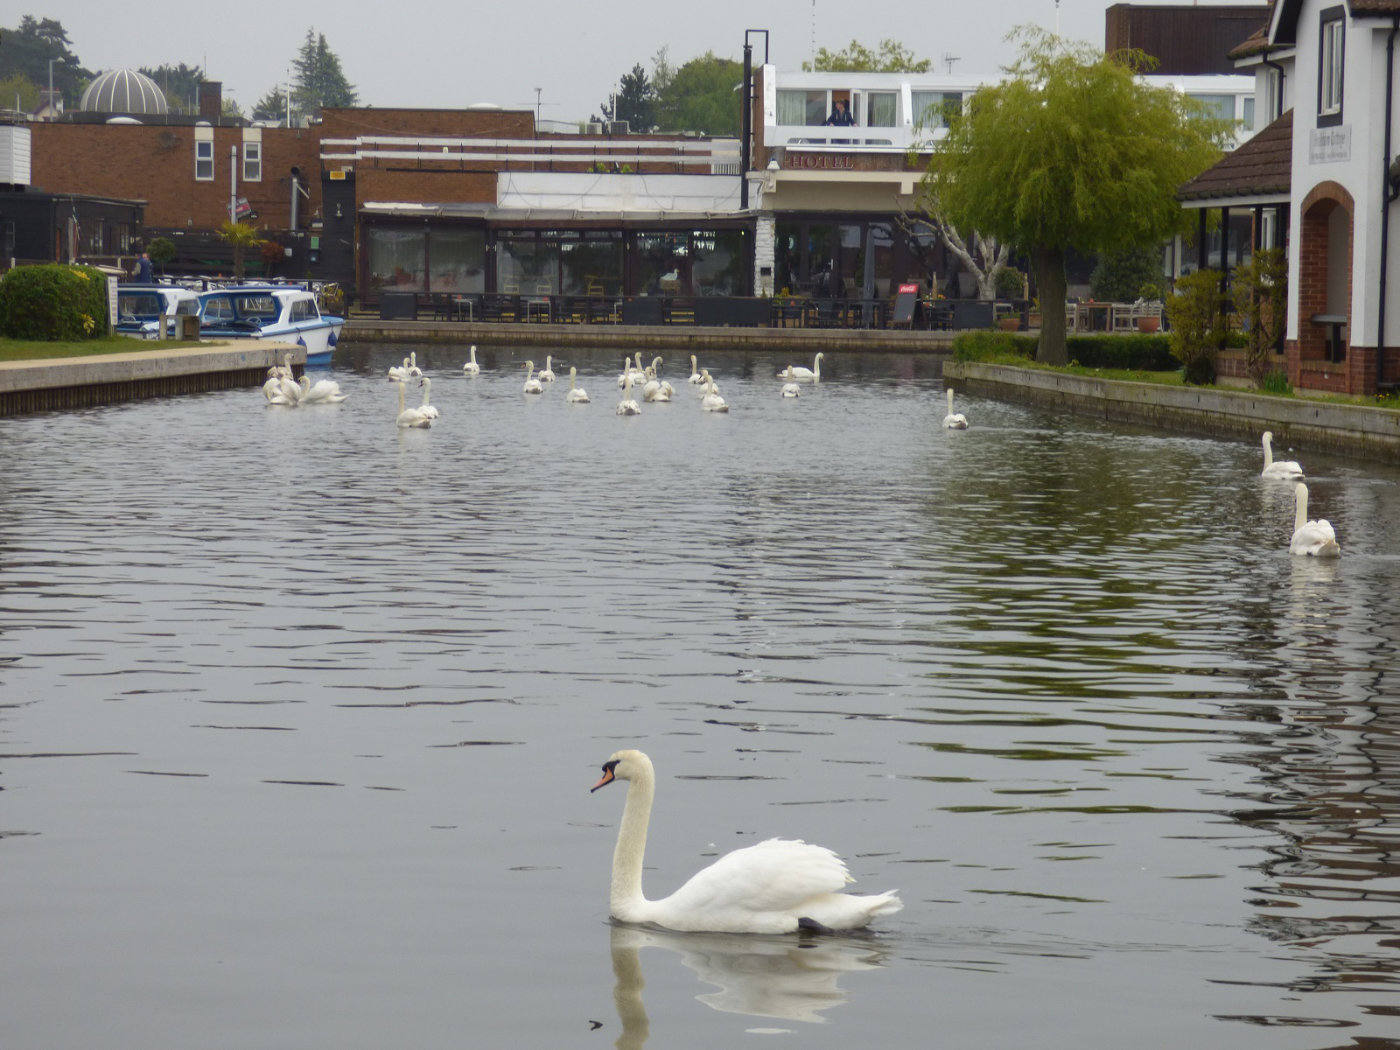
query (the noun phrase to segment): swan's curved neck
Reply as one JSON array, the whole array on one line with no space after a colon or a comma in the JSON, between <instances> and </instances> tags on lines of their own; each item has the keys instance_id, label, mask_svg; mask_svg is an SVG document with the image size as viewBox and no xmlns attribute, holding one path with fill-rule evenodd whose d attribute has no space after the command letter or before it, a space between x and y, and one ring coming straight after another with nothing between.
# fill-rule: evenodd
<instances>
[{"instance_id":1,"label":"swan's curved neck","mask_svg":"<svg viewBox=\"0 0 1400 1050\"><path fill-rule=\"evenodd\" d=\"M1305 525L1307 518L1307 513L1308 495L1306 487L1300 484L1296 488L1296 492L1295 531L1301 528Z\"/></svg>"},{"instance_id":2,"label":"swan's curved neck","mask_svg":"<svg viewBox=\"0 0 1400 1050\"><path fill-rule=\"evenodd\" d=\"M1267 468L1272 465L1273 460L1271 448L1271 441L1269 436L1265 434L1262 440L1263 445L1264 467Z\"/></svg>"},{"instance_id":3,"label":"swan's curved neck","mask_svg":"<svg viewBox=\"0 0 1400 1050\"><path fill-rule=\"evenodd\" d=\"M617 916L623 916L631 909L645 903L642 887L642 874L649 819L654 797L654 774L650 768L642 768L630 781L614 854L610 895L611 913Z\"/></svg>"},{"instance_id":4,"label":"swan's curved neck","mask_svg":"<svg viewBox=\"0 0 1400 1050\"><path fill-rule=\"evenodd\" d=\"M954 394L953 388L949 387L947 393L948 414L952 415Z\"/></svg>"},{"instance_id":5,"label":"swan's curved neck","mask_svg":"<svg viewBox=\"0 0 1400 1050\"><path fill-rule=\"evenodd\" d=\"M402 382L396 384L398 387L398 402L399 414L402 415L406 408L406 403L405 386Z\"/></svg>"},{"instance_id":6,"label":"swan's curved neck","mask_svg":"<svg viewBox=\"0 0 1400 1050\"><path fill-rule=\"evenodd\" d=\"M429 403L430 387L430 381L426 377L423 381L423 390L422 405L426 407Z\"/></svg>"},{"instance_id":7,"label":"swan's curved neck","mask_svg":"<svg viewBox=\"0 0 1400 1050\"><path fill-rule=\"evenodd\" d=\"M821 359L822 359L820 353L814 358L813 373L815 377L820 377Z\"/></svg>"}]
</instances>

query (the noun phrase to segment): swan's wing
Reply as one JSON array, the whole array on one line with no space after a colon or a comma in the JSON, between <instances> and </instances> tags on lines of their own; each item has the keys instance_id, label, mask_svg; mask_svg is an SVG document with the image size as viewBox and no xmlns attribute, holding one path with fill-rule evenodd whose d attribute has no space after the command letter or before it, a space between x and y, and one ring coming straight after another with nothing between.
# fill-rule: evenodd
<instances>
[{"instance_id":1,"label":"swan's wing","mask_svg":"<svg viewBox=\"0 0 1400 1050\"><path fill-rule=\"evenodd\" d=\"M696 874L666 900L667 905L702 912L736 906L755 912L785 911L816 895L839 892L852 880L844 862L831 850L797 840L784 840L774 838L731 852Z\"/></svg>"}]
</instances>

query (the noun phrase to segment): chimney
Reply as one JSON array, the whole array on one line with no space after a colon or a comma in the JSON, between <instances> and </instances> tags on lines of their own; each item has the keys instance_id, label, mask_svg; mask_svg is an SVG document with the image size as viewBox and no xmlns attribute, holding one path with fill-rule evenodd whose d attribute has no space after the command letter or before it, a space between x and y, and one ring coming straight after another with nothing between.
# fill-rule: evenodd
<instances>
[{"instance_id":1,"label":"chimney","mask_svg":"<svg viewBox=\"0 0 1400 1050\"><path fill-rule=\"evenodd\" d=\"M222 114L221 81L201 81L198 87L198 113L199 117L212 123L217 123Z\"/></svg>"}]
</instances>

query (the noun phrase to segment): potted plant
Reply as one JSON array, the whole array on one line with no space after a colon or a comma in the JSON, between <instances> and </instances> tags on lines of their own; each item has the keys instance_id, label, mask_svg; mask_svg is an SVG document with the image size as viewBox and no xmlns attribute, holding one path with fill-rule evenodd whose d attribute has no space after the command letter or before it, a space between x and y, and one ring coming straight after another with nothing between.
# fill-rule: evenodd
<instances>
[{"instance_id":1,"label":"potted plant","mask_svg":"<svg viewBox=\"0 0 1400 1050\"><path fill-rule=\"evenodd\" d=\"M1160 329L1161 317L1160 318L1162 292L1159 285L1151 282L1142 285L1139 290L1139 297L1137 301L1139 308L1154 306L1158 308L1152 313L1140 313L1136 320L1137 329L1143 333L1155 333Z\"/></svg>"}]
</instances>

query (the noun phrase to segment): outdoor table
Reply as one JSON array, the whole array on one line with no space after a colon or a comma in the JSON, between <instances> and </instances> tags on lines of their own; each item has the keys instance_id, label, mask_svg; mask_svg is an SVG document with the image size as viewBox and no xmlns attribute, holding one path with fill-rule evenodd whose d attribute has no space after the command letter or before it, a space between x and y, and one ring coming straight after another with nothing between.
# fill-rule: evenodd
<instances>
[{"instance_id":1,"label":"outdoor table","mask_svg":"<svg viewBox=\"0 0 1400 1050\"><path fill-rule=\"evenodd\" d=\"M1078 303L1078 315L1080 322L1080 329L1086 331L1108 331L1113 304L1109 302L1088 301Z\"/></svg>"}]
</instances>

